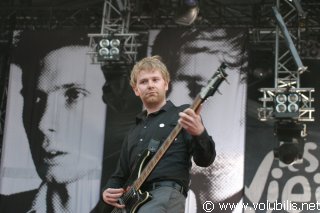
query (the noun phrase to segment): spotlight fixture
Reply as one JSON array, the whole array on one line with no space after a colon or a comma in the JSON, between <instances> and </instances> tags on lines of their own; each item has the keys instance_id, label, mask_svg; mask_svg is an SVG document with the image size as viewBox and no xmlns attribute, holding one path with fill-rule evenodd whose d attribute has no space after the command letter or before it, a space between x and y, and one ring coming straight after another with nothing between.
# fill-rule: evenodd
<instances>
[{"instance_id":1,"label":"spotlight fixture","mask_svg":"<svg viewBox=\"0 0 320 213\"><path fill-rule=\"evenodd\" d=\"M199 11L198 1L196 0L183 0L183 4L182 4L180 9L178 10L174 21L178 24L187 26L192 24L194 22L198 15Z\"/></svg>"},{"instance_id":2,"label":"spotlight fixture","mask_svg":"<svg viewBox=\"0 0 320 213\"><path fill-rule=\"evenodd\" d=\"M96 49L98 56L97 55L97 60L101 62L104 61L110 61L115 60L115 61L120 59L120 55L121 41L119 40L121 39L109 37L111 38L102 38L97 44Z\"/></svg>"},{"instance_id":3,"label":"spotlight fixture","mask_svg":"<svg viewBox=\"0 0 320 213\"><path fill-rule=\"evenodd\" d=\"M278 148L274 149L274 157L282 162L286 164L292 164L302 159L303 151L300 147L302 142L299 142L298 140L294 140L290 142L280 142L280 146Z\"/></svg>"},{"instance_id":4,"label":"spotlight fixture","mask_svg":"<svg viewBox=\"0 0 320 213\"><path fill-rule=\"evenodd\" d=\"M292 121L280 122L276 123L275 128L275 134L277 138L277 142L278 142L277 146L274 150L274 155L275 159L277 159L286 164L292 164L297 162L303 158L304 147L306 134L306 125L299 123L295 122L291 120Z\"/></svg>"},{"instance_id":5,"label":"spotlight fixture","mask_svg":"<svg viewBox=\"0 0 320 213\"><path fill-rule=\"evenodd\" d=\"M299 115L299 111L301 99L301 97L299 93L290 92L286 92L284 93L276 93L274 99L274 117L277 118L283 118L298 119Z\"/></svg>"}]
</instances>

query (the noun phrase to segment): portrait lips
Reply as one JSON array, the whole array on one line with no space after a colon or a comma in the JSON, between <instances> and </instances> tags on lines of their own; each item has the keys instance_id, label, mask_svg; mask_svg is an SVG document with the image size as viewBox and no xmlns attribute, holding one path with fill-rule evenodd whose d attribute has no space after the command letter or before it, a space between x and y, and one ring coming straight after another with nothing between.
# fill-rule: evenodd
<instances>
[{"instance_id":1,"label":"portrait lips","mask_svg":"<svg viewBox=\"0 0 320 213\"><path fill-rule=\"evenodd\" d=\"M42 156L43 156L44 163L48 165L55 165L59 164L63 162L62 158L66 156L68 153L62 151L52 150L43 150Z\"/></svg>"}]
</instances>

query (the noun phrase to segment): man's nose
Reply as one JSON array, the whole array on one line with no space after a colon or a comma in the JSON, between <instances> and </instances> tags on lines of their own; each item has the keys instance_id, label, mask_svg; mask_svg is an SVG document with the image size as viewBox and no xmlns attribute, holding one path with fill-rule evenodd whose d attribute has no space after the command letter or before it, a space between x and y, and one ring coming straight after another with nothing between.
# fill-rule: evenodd
<instances>
[{"instance_id":1,"label":"man's nose","mask_svg":"<svg viewBox=\"0 0 320 213\"><path fill-rule=\"evenodd\" d=\"M43 112L39 122L39 129L45 134L49 134L56 131L57 126L57 114L59 109L57 107L57 97L54 95L49 95L47 98L47 102L45 107L43 110Z\"/></svg>"},{"instance_id":2,"label":"man's nose","mask_svg":"<svg viewBox=\"0 0 320 213\"><path fill-rule=\"evenodd\" d=\"M155 84L154 83L151 79L150 81L149 79L148 84L149 89L150 87L153 88Z\"/></svg>"}]
</instances>

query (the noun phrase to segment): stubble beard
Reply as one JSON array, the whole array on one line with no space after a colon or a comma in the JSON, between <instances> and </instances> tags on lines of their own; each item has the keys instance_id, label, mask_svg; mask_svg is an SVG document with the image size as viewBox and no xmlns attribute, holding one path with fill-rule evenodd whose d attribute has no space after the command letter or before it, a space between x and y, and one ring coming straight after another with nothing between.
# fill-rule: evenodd
<instances>
[{"instance_id":1,"label":"stubble beard","mask_svg":"<svg viewBox=\"0 0 320 213\"><path fill-rule=\"evenodd\" d=\"M157 93L155 94L154 94L150 96L146 96L143 101L144 105L148 108L152 108L157 106L161 104L163 102L164 98L161 94Z\"/></svg>"}]
</instances>

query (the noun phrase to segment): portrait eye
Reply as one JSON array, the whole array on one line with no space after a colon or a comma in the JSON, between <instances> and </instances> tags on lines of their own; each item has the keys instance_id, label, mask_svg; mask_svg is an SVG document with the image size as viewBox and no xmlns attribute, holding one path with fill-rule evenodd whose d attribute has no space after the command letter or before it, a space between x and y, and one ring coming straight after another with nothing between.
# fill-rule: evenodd
<instances>
[{"instance_id":1,"label":"portrait eye","mask_svg":"<svg viewBox=\"0 0 320 213\"><path fill-rule=\"evenodd\" d=\"M187 86L190 92L189 91L189 95L191 98L195 98L197 94L201 91L202 86L199 82L195 81L188 81L188 86Z\"/></svg>"},{"instance_id":2,"label":"portrait eye","mask_svg":"<svg viewBox=\"0 0 320 213\"><path fill-rule=\"evenodd\" d=\"M83 89L79 88L68 88L65 92L64 94L67 106L70 106L78 102L84 97L86 97L89 93L89 92Z\"/></svg>"},{"instance_id":3,"label":"portrait eye","mask_svg":"<svg viewBox=\"0 0 320 213\"><path fill-rule=\"evenodd\" d=\"M40 103L41 102L41 98L40 97L36 97L35 103Z\"/></svg>"},{"instance_id":4,"label":"portrait eye","mask_svg":"<svg viewBox=\"0 0 320 213\"><path fill-rule=\"evenodd\" d=\"M199 92L200 92L203 86L202 83L203 83L203 79L199 76L193 76L183 75L179 75L178 78L181 81L185 81L187 83L187 87L189 91L189 97L194 98L196 97Z\"/></svg>"},{"instance_id":5,"label":"portrait eye","mask_svg":"<svg viewBox=\"0 0 320 213\"><path fill-rule=\"evenodd\" d=\"M38 105L43 103L46 102L46 94L40 91L36 91L35 94L33 101L34 99L34 103Z\"/></svg>"}]
</instances>

